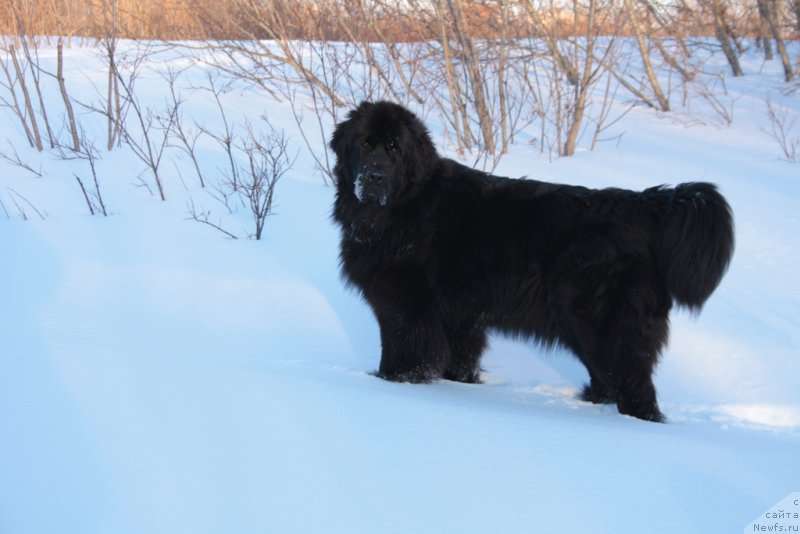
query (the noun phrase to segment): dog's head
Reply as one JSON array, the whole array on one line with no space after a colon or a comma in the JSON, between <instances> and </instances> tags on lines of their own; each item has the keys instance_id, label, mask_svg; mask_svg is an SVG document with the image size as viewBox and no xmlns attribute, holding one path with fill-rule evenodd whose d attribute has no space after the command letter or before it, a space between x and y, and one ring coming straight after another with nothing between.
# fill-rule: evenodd
<instances>
[{"instance_id":1,"label":"dog's head","mask_svg":"<svg viewBox=\"0 0 800 534\"><path fill-rule=\"evenodd\" d=\"M412 112L399 105L384 101L374 102L363 102L348 114L347 118L336 126L330 145L337 158L334 170L340 194L352 195L361 203L387 206L406 196L413 188L413 184L418 184L426 178L430 167L438 157L426 128Z\"/></svg>"}]
</instances>

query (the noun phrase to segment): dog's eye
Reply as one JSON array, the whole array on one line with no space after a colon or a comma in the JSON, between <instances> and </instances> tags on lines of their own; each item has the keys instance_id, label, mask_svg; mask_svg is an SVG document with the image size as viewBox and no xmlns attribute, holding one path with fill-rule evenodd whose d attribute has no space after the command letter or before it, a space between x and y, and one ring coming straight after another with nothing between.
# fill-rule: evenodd
<instances>
[{"instance_id":1,"label":"dog's eye","mask_svg":"<svg viewBox=\"0 0 800 534\"><path fill-rule=\"evenodd\" d=\"M394 140L390 140L385 146L386 150L391 154L394 155L398 155L399 151L398 142Z\"/></svg>"},{"instance_id":2,"label":"dog's eye","mask_svg":"<svg viewBox=\"0 0 800 534\"><path fill-rule=\"evenodd\" d=\"M361 148L367 150L371 148L370 143L366 140L362 140L361 144Z\"/></svg>"}]
</instances>

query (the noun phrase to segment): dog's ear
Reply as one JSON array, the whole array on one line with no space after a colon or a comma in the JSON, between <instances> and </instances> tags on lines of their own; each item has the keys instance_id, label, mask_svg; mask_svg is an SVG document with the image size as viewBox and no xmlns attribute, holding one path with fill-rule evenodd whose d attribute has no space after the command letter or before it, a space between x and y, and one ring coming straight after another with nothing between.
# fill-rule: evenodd
<instances>
[{"instance_id":1,"label":"dog's ear","mask_svg":"<svg viewBox=\"0 0 800 534\"><path fill-rule=\"evenodd\" d=\"M426 127L414 116L413 121L410 126L412 137L410 145L411 151L405 158L405 176L412 182L419 182L425 179L429 173L431 165L438 160L438 155Z\"/></svg>"},{"instance_id":2,"label":"dog's ear","mask_svg":"<svg viewBox=\"0 0 800 534\"><path fill-rule=\"evenodd\" d=\"M363 115L371 109L374 104L367 101L362 101L356 108L349 111L346 119L338 123L335 128L329 144L330 147L339 160L343 160L352 148L356 129L355 124Z\"/></svg>"},{"instance_id":3,"label":"dog's ear","mask_svg":"<svg viewBox=\"0 0 800 534\"><path fill-rule=\"evenodd\" d=\"M330 141L329 146L336 156L338 160L343 160L353 142L353 122L352 111L348 116L348 118L340 122L336 125Z\"/></svg>"}]
</instances>

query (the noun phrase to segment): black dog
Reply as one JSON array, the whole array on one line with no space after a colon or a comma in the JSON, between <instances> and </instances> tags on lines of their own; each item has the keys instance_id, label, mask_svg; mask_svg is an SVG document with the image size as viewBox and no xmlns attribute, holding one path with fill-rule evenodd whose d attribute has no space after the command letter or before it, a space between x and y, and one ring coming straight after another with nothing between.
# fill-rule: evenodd
<instances>
[{"instance_id":1,"label":"black dog","mask_svg":"<svg viewBox=\"0 0 800 534\"><path fill-rule=\"evenodd\" d=\"M427 382L439 378L468 382L479 381L479 360L486 345L487 329L571 349L588 369L591 382L584 387L583 398L596 403L615 403L621 413L652 421L663 421L651 375L668 337L668 314L674 302L697 312L720 282L734 249L731 209L712 183L687 183L674 188L656 187L640 192L617 189L598 190L526 180L496 177L439 157L424 125L407 109L389 102L363 103L336 127L330 145L336 155L337 194L333 214L342 231L340 255L346 281L359 289L379 321L382 349L378 376L394 381Z\"/></svg>"}]
</instances>

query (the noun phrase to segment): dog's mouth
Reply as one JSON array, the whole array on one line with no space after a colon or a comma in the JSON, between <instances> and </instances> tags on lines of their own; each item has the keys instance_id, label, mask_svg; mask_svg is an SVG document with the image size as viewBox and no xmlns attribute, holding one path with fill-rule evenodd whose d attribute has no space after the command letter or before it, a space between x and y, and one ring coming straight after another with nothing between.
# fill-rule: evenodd
<instances>
[{"instance_id":1,"label":"dog's mouth","mask_svg":"<svg viewBox=\"0 0 800 534\"><path fill-rule=\"evenodd\" d=\"M359 202L377 204L384 207L388 202L387 179L385 172L372 169L374 170L364 170L358 173L355 181L354 192Z\"/></svg>"}]
</instances>

